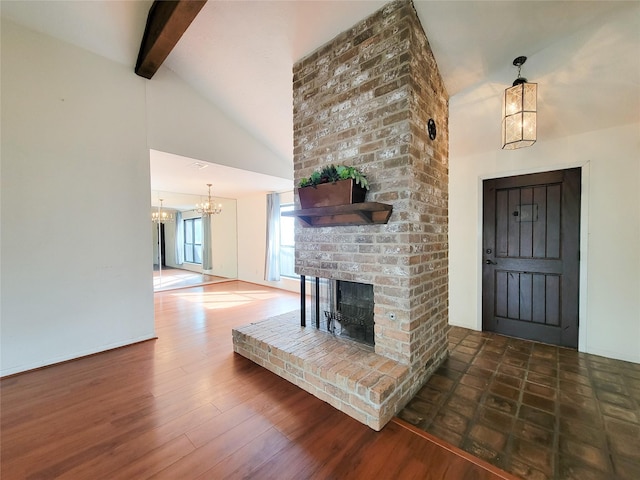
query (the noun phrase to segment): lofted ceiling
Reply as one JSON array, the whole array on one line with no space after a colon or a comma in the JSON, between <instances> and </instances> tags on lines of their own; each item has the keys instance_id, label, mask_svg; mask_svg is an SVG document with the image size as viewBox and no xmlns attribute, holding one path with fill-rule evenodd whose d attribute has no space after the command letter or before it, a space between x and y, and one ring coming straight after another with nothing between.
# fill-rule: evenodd
<instances>
[{"instance_id":1,"label":"lofted ceiling","mask_svg":"<svg viewBox=\"0 0 640 480\"><path fill-rule=\"evenodd\" d=\"M152 206L158 206L160 197L164 200L164 205L173 208L181 210L191 210L195 203L199 203L206 199L208 191L207 184L212 183L212 196L233 199L239 198L257 193L264 193L290 191L293 186L293 181L264 174L196 160L182 156L159 151L151 150L150 155L150 171L152 187L151 198Z\"/></svg>"},{"instance_id":2,"label":"lofted ceiling","mask_svg":"<svg viewBox=\"0 0 640 480\"><path fill-rule=\"evenodd\" d=\"M502 93L517 76L511 61L520 54L529 57L522 74L539 85L539 140L543 140L592 131L640 121L640 1L445 1L413 0L416 10L429 40L449 94L452 123L456 123L450 139L451 157L498 149ZM386 1L268 1L208 1L163 65L185 81L278 156L292 163L292 64L383 6ZM1 1L2 17L71 43L131 67L133 71L151 1Z\"/></svg>"}]
</instances>

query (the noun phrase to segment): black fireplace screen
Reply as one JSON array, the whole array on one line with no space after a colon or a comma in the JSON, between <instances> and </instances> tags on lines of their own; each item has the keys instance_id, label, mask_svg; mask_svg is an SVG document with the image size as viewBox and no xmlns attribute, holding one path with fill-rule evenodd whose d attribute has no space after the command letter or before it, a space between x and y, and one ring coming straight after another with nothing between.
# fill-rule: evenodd
<instances>
[{"instance_id":1,"label":"black fireplace screen","mask_svg":"<svg viewBox=\"0 0 640 480\"><path fill-rule=\"evenodd\" d=\"M372 285L346 281L317 278L311 282L314 288L311 294L311 308L307 312L306 299L305 277L301 277L301 323L305 327L307 314L312 316L317 327L336 335L346 337L365 344L374 345L374 302Z\"/></svg>"}]
</instances>

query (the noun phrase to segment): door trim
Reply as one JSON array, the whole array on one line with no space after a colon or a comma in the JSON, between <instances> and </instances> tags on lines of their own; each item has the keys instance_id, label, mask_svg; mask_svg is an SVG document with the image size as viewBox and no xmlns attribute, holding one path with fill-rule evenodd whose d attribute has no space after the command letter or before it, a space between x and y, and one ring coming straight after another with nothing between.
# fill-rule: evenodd
<instances>
[{"instance_id":1,"label":"door trim","mask_svg":"<svg viewBox=\"0 0 640 480\"><path fill-rule=\"evenodd\" d=\"M589 190L590 180L590 161L570 163L549 165L518 170L511 170L488 173L477 178L476 189L478 209L476 213L477 223L476 256L477 275L476 282L477 287L476 330L482 331L482 269L481 264L483 256L483 184L484 180L560 170L581 167L580 229L579 292L578 313L579 317L578 340L578 352L586 352L589 321L587 313L587 298L588 274L587 269L588 261L588 222L589 214L588 210L590 194Z\"/></svg>"}]
</instances>

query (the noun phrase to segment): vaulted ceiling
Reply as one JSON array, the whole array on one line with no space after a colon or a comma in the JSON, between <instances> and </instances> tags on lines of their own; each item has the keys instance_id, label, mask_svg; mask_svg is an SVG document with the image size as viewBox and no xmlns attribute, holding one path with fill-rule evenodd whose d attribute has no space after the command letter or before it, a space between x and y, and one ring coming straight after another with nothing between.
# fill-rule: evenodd
<instances>
[{"instance_id":1,"label":"vaulted ceiling","mask_svg":"<svg viewBox=\"0 0 640 480\"><path fill-rule=\"evenodd\" d=\"M640 1L434 1L414 0L414 5L429 40L451 99L451 114L461 135L451 135L451 156L498 149L502 93L517 75L511 61L520 54L529 57L522 74L539 85L539 141L640 121ZM348 1L208 1L164 63L185 81L276 154L292 162L292 64L387 3L378 0ZM2 16L134 68L151 1L1 1Z\"/></svg>"}]
</instances>

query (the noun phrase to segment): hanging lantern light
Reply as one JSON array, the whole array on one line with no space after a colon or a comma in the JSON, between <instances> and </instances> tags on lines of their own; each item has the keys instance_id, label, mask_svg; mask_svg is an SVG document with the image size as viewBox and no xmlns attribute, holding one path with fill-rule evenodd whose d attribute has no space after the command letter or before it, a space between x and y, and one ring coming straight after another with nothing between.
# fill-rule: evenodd
<instances>
[{"instance_id":1,"label":"hanging lantern light","mask_svg":"<svg viewBox=\"0 0 640 480\"><path fill-rule=\"evenodd\" d=\"M518 78L513 82L513 86L505 90L503 123L502 128L502 149L516 149L531 146L536 142L537 136L536 118L537 112L537 84L533 83L528 83L526 78L521 77L520 72L522 66L528 57L520 56L513 61L513 65L518 67Z\"/></svg>"}]
</instances>

